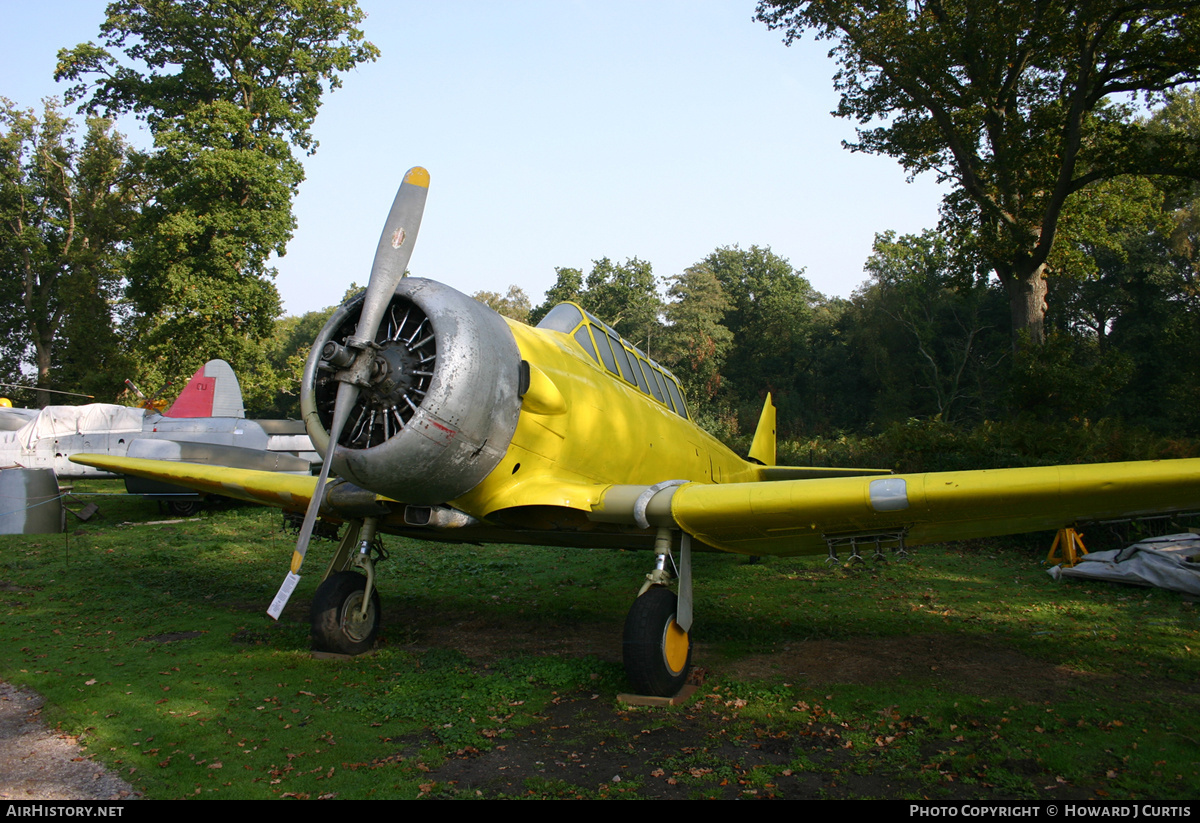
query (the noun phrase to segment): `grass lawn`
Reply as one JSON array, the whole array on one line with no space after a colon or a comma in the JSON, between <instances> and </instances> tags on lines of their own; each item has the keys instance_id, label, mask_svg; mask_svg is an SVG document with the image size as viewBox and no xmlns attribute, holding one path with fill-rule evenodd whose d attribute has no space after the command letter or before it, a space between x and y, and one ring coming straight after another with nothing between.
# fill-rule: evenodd
<instances>
[{"instance_id":1,"label":"grass lawn","mask_svg":"<svg viewBox=\"0 0 1200 823\"><path fill-rule=\"evenodd\" d=\"M646 552L459 546L385 539L392 559L378 567L385 624L376 651L348 661L315 660L308 651L307 608L333 544L314 545L301 585L278 624L264 613L288 566L294 538L276 511L233 506L167 525L153 502L98 496L102 516L63 535L0 538L0 679L44 693L47 721L79 736L88 751L152 798L683 797L872 797L950 799L1194 799L1200 791L1200 609L1176 593L1103 583L1053 582L1041 567L1049 539L943 545L917 549L908 561L829 569L822 558L762 560L704 554L695 559L697 695L688 705L667 709L629 708L616 699L625 686L620 662L623 617L653 558ZM119 492L119 483L76 483L79 491Z\"/></svg>"}]
</instances>

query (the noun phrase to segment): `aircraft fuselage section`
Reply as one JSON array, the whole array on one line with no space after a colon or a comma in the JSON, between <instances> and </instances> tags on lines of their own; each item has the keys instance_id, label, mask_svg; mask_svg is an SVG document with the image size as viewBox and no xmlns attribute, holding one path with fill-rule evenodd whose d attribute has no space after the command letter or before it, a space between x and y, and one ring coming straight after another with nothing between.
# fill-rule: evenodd
<instances>
[{"instance_id":1,"label":"aircraft fuselage section","mask_svg":"<svg viewBox=\"0 0 1200 823\"><path fill-rule=\"evenodd\" d=\"M528 386L522 399L521 414L507 452L487 478L469 493L453 501L453 505L478 517L521 507L560 507L589 513L598 504L606 489L613 485L647 485L676 479L702 483L715 483L714 473L724 480L756 479L758 467L742 459L698 426L609 371L587 354L569 333L531 327L509 319L508 324L529 370Z\"/></svg>"},{"instance_id":2,"label":"aircraft fuselage section","mask_svg":"<svg viewBox=\"0 0 1200 823\"><path fill-rule=\"evenodd\" d=\"M406 277L398 287L375 337L376 363L360 394L332 461L335 472L354 485L410 506L449 506L474 518L522 528L596 529L587 519L611 485L652 485L669 479L705 483L758 480L761 467L743 460L685 416L678 386L659 368L657 389L627 379L640 355L626 348L624 361L602 361L578 342L612 340L611 350L629 345L578 308L575 329L535 328L507 318L442 283ZM325 452L338 382L340 348L357 327L361 298L338 308L315 343L305 372L302 411L314 443ZM644 356L638 368L653 366Z\"/></svg>"}]
</instances>

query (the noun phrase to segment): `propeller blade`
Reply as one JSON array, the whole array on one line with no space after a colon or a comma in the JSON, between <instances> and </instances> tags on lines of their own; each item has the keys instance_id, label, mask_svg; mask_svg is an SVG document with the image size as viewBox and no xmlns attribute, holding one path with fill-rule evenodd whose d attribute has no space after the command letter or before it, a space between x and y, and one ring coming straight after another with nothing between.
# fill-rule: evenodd
<instances>
[{"instance_id":1,"label":"propeller blade","mask_svg":"<svg viewBox=\"0 0 1200 823\"><path fill-rule=\"evenodd\" d=\"M367 386L374 358L374 338L395 291L407 268L418 233L428 193L429 175L423 167L414 167L407 172L395 197L378 244L360 318L354 334L345 345L356 353L354 363L335 376L339 383L329 435L329 441L316 488L305 515L294 552L290 571L267 613L277 619L296 585L325 492L325 488L341 434L358 398L361 386Z\"/></svg>"},{"instance_id":2,"label":"propeller blade","mask_svg":"<svg viewBox=\"0 0 1200 823\"><path fill-rule=\"evenodd\" d=\"M429 174L423 167L414 167L407 172L395 197L378 244L360 319L355 334L356 341L363 345L374 341L375 334L394 293L408 266L420 226L428 192Z\"/></svg>"},{"instance_id":3,"label":"propeller blade","mask_svg":"<svg viewBox=\"0 0 1200 823\"><path fill-rule=\"evenodd\" d=\"M266 613L277 621L300 580L299 571L303 563L323 498L334 453L337 447L337 441L358 396L359 388L351 383L340 383L331 428L330 446L326 453L316 487L305 515L294 552L290 569Z\"/></svg>"},{"instance_id":4,"label":"propeller blade","mask_svg":"<svg viewBox=\"0 0 1200 823\"><path fill-rule=\"evenodd\" d=\"M359 388L351 383L341 383L338 389L330 435L330 446L323 461L316 488L305 515L294 552L291 565L291 574L298 574L307 550L323 498L337 442L359 395Z\"/></svg>"}]
</instances>

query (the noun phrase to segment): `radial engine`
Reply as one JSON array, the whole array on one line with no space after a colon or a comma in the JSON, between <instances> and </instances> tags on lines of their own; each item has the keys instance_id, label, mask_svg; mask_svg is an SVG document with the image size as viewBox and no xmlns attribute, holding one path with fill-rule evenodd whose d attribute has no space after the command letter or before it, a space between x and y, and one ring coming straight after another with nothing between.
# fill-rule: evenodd
<instances>
[{"instance_id":1,"label":"radial engine","mask_svg":"<svg viewBox=\"0 0 1200 823\"><path fill-rule=\"evenodd\" d=\"M477 486L503 458L515 431L520 410L519 383L521 356L505 320L492 310L447 285L419 278L401 279L374 339L375 360L334 452L332 470L351 483L406 503L431 506L455 499ZM329 460L329 434L338 385L335 375L353 363L355 353L344 344L356 331L365 293L338 307L317 338L308 358L302 384L301 407L307 430L317 450Z\"/></svg>"}]
</instances>

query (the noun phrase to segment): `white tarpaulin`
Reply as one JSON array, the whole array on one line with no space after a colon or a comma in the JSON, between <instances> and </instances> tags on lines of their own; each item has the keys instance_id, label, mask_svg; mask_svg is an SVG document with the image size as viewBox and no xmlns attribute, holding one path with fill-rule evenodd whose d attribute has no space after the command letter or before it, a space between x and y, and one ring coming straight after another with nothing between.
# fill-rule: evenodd
<instances>
[{"instance_id":1,"label":"white tarpaulin","mask_svg":"<svg viewBox=\"0 0 1200 823\"><path fill-rule=\"evenodd\" d=\"M1175 590L1200 596L1200 535L1185 533L1149 538L1119 550L1093 552L1087 555L1074 567L1055 566L1047 571L1056 579L1069 578L1096 579ZM1196 557L1198 562L1188 562L1188 557Z\"/></svg>"},{"instance_id":2,"label":"white tarpaulin","mask_svg":"<svg viewBox=\"0 0 1200 823\"><path fill-rule=\"evenodd\" d=\"M145 410L110 404L88 404L81 406L48 406L42 409L35 418L19 430L17 438L23 449L33 450L39 440L59 438L79 434L142 432Z\"/></svg>"}]
</instances>

